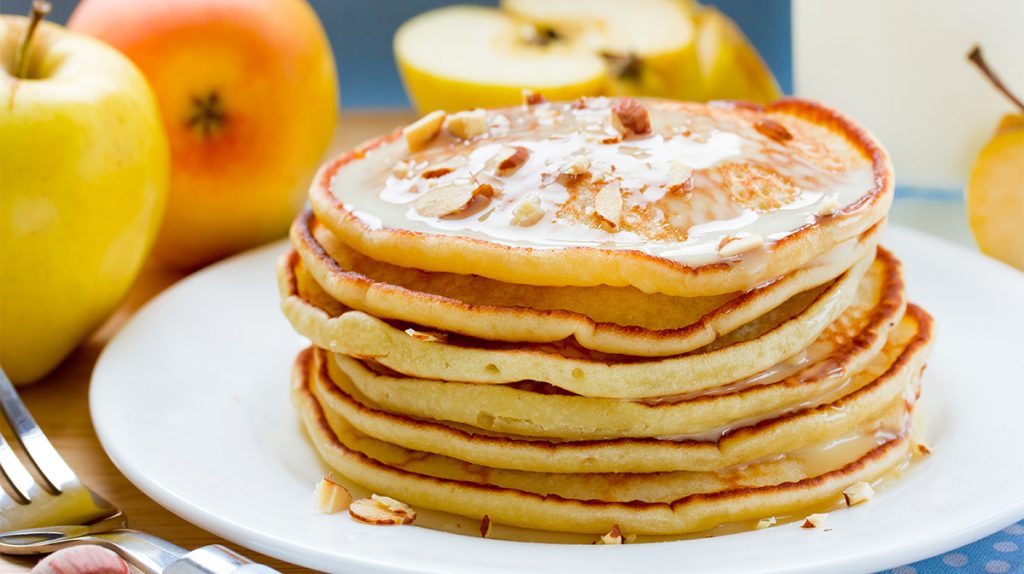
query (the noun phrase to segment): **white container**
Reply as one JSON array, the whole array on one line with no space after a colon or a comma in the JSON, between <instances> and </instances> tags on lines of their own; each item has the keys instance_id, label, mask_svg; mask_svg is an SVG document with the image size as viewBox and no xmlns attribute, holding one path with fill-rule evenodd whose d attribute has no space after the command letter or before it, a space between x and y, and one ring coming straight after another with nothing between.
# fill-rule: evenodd
<instances>
[{"instance_id":1,"label":"white container","mask_svg":"<svg viewBox=\"0 0 1024 574\"><path fill-rule=\"evenodd\" d=\"M1024 98L1024 0L792 0L795 93L799 96L820 100L867 126L882 142L893 157L898 185L960 192L975 157L993 133L1002 115L1016 110L965 57L974 44L979 44L988 63L1014 92Z\"/></svg>"}]
</instances>

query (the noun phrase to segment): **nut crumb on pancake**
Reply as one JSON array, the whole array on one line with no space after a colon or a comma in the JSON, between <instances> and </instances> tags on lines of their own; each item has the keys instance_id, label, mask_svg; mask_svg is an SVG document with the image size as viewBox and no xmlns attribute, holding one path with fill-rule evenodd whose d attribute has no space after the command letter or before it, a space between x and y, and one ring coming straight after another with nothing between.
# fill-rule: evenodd
<instances>
[{"instance_id":1,"label":"nut crumb on pancake","mask_svg":"<svg viewBox=\"0 0 1024 574\"><path fill-rule=\"evenodd\" d=\"M438 134L446 115L444 111L440 110L436 110L424 116L412 124L404 128L402 132L409 151L417 151L427 146Z\"/></svg>"},{"instance_id":2,"label":"nut crumb on pancake","mask_svg":"<svg viewBox=\"0 0 1024 574\"><path fill-rule=\"evenodd\" d=\"M622 135L644 135L651 132L651 123L648 110L635 99L630 97L623 97L617 99L610 109L610 119L612 127Z\"/></svg>"},{"instance_id":3,"label":"nut crumb on pancake","mask_svg":"<svg viewBox=\"0 0 1024 574\"><path fill-rule=\"evenodd\" d=\"M539 222L543 217L545 213L539 199L536 195L530 195L520 202L513 211L512 224L525 227L533 225Z\"/></svg>"},{"instance_id":4,"label":"nut crumb on pancake","mask_svg":"<svg viewBox=\"0 0 1024 574\"><path fill-rule=\"evenodd\" d=\"M393 165L391 173L395 177L401 179L407 178L411 173L412 167L408 161L403 160L399 160Z\"/></svg>"},{"instance_id":5,"label":"nut crumb on pancake","mask_svg":"<svg viewBox=\"0 0 1024 574\"><path fill-rule=\"evenodd\" d=\"M413 207L418 214L425 217L441 217L453 215L463 211L476 197L491 197L495 191L490 184L481 184L469 181L457 181L441 185L429 191L414 202Z\"/></svg>"},{"instance_id":6,"label":"nut crumb on pancake","mask_svg":"<svg viewBox=\"0 0 1024 574\"><path fill-rule=\"evenodd\" d=\"M428 342L444 342L447 340L447 336L443 333L439 332L433 332L433 333L416 330L412 328L408 328L404 332L411 337L418 340Z\"/></svg>"},{"instance_id":7,"label":"nut crumb on pancake","mask_svg":"<svg viewBox=\"0 0 1024 574\"><path fill-rule=\"evenodd\" d=\"M480 533L482 538L487 538L490 536L492 528L492 523L488 515L485 513L481 520L479 528Z\"/></svg>"},{"instance_id":8,"label":"nut crumb on pancake","mask_svg":"<svg viewBox=\"0 0 1024 574\"><path fill-rule=\"evenodd\" d=\"M613 181L604 185L597 193L594 198L594 208L597 215L614 229L620 226L622 220L623 202L619 181Z\"/></svg>"},{"instance_id":9,"label":"nut crumb on pancake","mask_svg":"<svg viewBox=\"0 0 1024 574\"><path fill-rule=\"evenodd\" d=\"M523 105L530 106L536 105L547 101L541 93L528 89L524 89L522 92L522 97Z\"/></svg>"},{"instance_id":10,"label":"nut crumb on pancake","mask_svg":"<svg viewBox=\"0 0 1024 574\"><path fill-rule=\"evenodd\" d=\"M620 545L624 543L624 537L618 524L614 524L611 528L609 532L601 536L596 544L609 545Z\"/></svg>"},{"instance_id":11,"label":"nut crumb on pancake","mask_svg":"<svg viewBox=\"0 0 1024 574\"><path fill-rule=\"evenodd\" d=\"M816 211L817 215L822 216L830 216L835 214L840 208L838 201L834 195L831 194L826 196L820 201L818 209Z\"/></svg>"},{"instance_id":12,"label":"nut crumb on pancake","mask_svg":"<svg viewBox=\"0 0 1024 574\"><path fill-rule=\"evenodd\" d=\"M782 143L786 143L794 138L790 131L777 121L770 119L764 118L757 121L754 126L757 131L777 142Z\"/></svg>"},{"instance_id":13,"label":"nut crumb on pancake","mask_svg":"<svg viewBox=\"0 0 1024 574\"><path fill-rule=\"evenodd\" d=\"M764 247L765 243L763 237L758 234L749 233L741 235L729 235L723 238L719 244L718 249L719 255L724 258L729 258L737 256L743 253Z\"/></svg>"},{"instance_id":14,"label":"nut crumb on pancake","mask_svg":"<svg viewBox=\"0 0 1024 574\"><path fill-rule=\"evenodd\" d=\"M768 528L776 524L778 520L773 516L759 519L754 528L758 530Z\"/></svg>"},{"instance_id":15,"label":"nut crumb on pancake","mask_svg":"<svg viewBox=\"0 0 1024 574\"><path fill-rule=\"evenodd\" d=\"M468 140L486 133L488 129L485 110L477 108L473 110L454 113L448 117L446 125L448 130L455 136L463 140Z\"/></svg>"},{"instance_id":16,"label":"nut crumb on pancake","mask_svg":"<svg viewBox=\"0 0 1024 574\"><path fill-rule=\"evenodd\" d=\"M496 167L496 174L502 176L508 176L513 174L526 163L530 156L530 150L522 146L505 146L495 155Z\"/></svg>"},{"instance_id":17,"label":"nut crumb on pancake","mask_svg":"<svg viewBox=\"0 0 1024 574\"><path fill-rule=\"evenodd\" d=\"M857 482L843 490L843 495L847 506L853 506L868 501L874 496L875 492L872 486L866 482Z\"/></svg>"}]
</instances>

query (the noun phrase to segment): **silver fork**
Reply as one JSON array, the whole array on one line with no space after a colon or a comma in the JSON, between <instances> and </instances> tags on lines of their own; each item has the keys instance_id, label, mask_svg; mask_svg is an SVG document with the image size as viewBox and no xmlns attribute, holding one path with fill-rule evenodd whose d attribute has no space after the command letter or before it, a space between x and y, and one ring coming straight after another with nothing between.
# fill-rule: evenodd
<instances>
[{"instance_id":1,"label":"silver fork","mask_svg":"<svg viewBox=\"0 0 1024 574\"><path fill-rule=\"evenodd\" d=\"M126 528L126 518L118 508L85 486L54 448L31 416L6 374L0 368L0 407L33 467L29 470L0 433L0 482L6 482L0 492L0 554L44 554L75 545L95 544L112 550L146 574L280 574L275 570L255 563L221 545L206 546L190 552L178 546L154 536Z\"/></svg>"}]
</instances>

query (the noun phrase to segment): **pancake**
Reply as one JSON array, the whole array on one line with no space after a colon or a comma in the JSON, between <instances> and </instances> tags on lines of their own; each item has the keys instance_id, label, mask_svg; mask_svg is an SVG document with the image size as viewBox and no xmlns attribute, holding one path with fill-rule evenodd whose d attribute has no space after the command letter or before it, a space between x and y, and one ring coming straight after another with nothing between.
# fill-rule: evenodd
<instances>
[{"instance_id":1,"label":"pancake","mask_svg":"<svg viewBox=\"0 0 1024 574\"><path fill-rule=\"evenodd\" d=\"M533 382L507 385L484 385L412 378L395 373L372 361L364 361L333 353L331 369L348 378L361 394L388 411L417 417L472 425L493 432L566 439L587 439L609 437L652 437L662 435L691 433L799 405L806 405L829 393L836 393L851 382L851 378L875 360L906 309L905 292L900 274L893 274L879 290L869 281L861 281L857 300L803 352L762 373L708 392L646 400L628 400L583 397Z\"/></svg>"},{"instance_id":2,"label":"pancake","mask_svg":"<svg viewBox=\"0 0 1024 574\"><path fill-rule=\"evenodd\" d=\"M278 271L283 311L298 331L322 348L359 358L372 359L393 370L413 377L490 384L534 380L544 382L583 396L617 398L646 398L683 394L717 387L761 372L804 350L856 299L862 278L880 291L888 278L900 274L899 263L889 255L863 259L833 282L795 296L767 314L719 339L708 347L682 355L653 359L601 354L578 347L568 340L553 344L505 344L442 333L426 334L414 325L389 323L362 312L351 310L327 296L305 272L294 251L280 259Z\"/></svg>"},{"instance_id":3,"label":"pancake","mask_svg":"<svg viewBox=\"0 0 1024 574\"><path fill-rule=\"evenodd\" d=\"M328 418L309 388L313 356L309 350L298 357L293 377L292 395L308 433L321 456L339 475L381 493L420 507L452 512L475 519L488 515L493 522L527 528L601 534L617 523L625 533L666 535L702 531L723 523L798 513L805 508L838 503L843 489L856 482L873 482L907 462L911 448L906 423L913 401L897 401L872 421L837 443L794 453L785 461L762 461L744 468L723 469L720 473L594 474L548 474L489 469L442 456L405 449L362 435L339 417ZM853 448L833 449L854 443Z\"/></svg>"},{"instance_id":4,"label":"pancake","mask_svg":"<svg viewBox=\"0 0 1024 574\"><path fill-rule=\"evenodd\" d=\"M383 319L393 319L472 337L506 341L553 342L572 337L581 347L606 353L639 356L664 356L684 353L712 343L716 339L769 312L797 294L831 281L875 249L882 229L881 223L794 272L745 292L703 297L680 297L644 293L633 287L542 287L504 283L475 275L429 272L379 262L350 249L307 212L300 216L292 227L292 241L307 270L328 295L344 305Z\"/></svg>"},{"instance_id":5,"label":"pancake","mask_svg":"<svg viewBox=\"0 0 1024 574\"><path fill-rule=\"evenodd\" d=\"M828 393L809 405L780 413L771 411L725 427L704 429L700 432L655 438L614 438L576 441L554 440L495 433L471 426L449 424L388 412L361 394L339 369L331 369L324 351L318 351L311 389L327 412L341 417L364 434L412 449L441 454L489 467L548 472L651 472L673 470L706 470L722 468L836 438L870 419L917 381L929 351L931 340L930 317L913 306L896 330L876 361L851 377L838 396Z\"/></svg>"},{"instance_id":6,"label":"pancake","mask_svg":"<svg viewBox=\"0 0 1024 574\"><path fill-rule=\"evenodd\" d=\"M407 268L482 276L508 283L544 286L632 286L644 292L693 297L744 291L773 278L785 276L882 221L891 203L894 183L888 155L867 132L833 110L811 102L786 98L767 107L729 102L693 103L658 100L588 98L572 103L547 103L485 112L485 133L463 139L427 120L365 144L327 163L314 180L309 197L316 216L339 240L372 259Z\"/></svg>"}]
</instances>

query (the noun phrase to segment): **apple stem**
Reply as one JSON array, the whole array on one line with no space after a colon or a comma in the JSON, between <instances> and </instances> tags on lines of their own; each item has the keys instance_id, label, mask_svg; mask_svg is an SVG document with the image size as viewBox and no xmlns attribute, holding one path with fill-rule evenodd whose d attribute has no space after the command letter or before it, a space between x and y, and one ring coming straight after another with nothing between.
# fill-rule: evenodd
<instances>
[{"instance_id":1,"label":"apple stem","mask_svg":"<svg viewBox=\"0 0 1024 574\"><path fill-rule=\"evenodd\" d=\"M29 18L29 22L15 56L14 66L15 76L22 79L27 78L30 59L31 41L39 24L50 12L52 7L49 1L45 0L33 0L30 10Z\"/></svg>"},{"instance_id":2,"label":"apple stem","mask_svg":"<svg viewBox=\"0 0 1024 574\"><path fill-rule=\"evenodd\" d=\"M978 67L987 78L995 87L1000 92L1015 104L1020 110L1024 111L1024 103L1017 96L1013 94L988 65L982 55L980 46L975 45L967 56L968 60Z\"/></svg>"}]
</instances>

